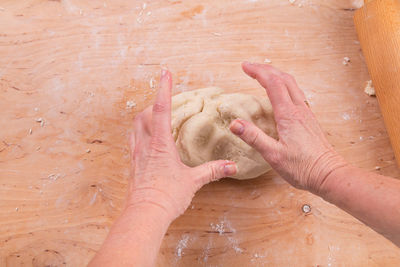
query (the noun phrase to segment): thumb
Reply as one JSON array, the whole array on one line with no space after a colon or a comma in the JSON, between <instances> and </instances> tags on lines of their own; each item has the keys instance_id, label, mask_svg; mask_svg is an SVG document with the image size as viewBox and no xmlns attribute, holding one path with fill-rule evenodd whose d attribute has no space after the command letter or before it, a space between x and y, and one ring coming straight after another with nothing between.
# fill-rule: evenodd
<instances>
[{"instance_id":1,"label":"thumb","mask_svg":"<svg viewBox=\"0 0 400 267\"><path fill-rule=\"evenodd\" d=\"M195 181L199 188L204 185L210 182L217 180L221 178L235 175L237 172L237 167L235 163L231 161L225 160L216 160L218 161L213 161L205 163L199 166L192 168L192 177L195 177Z\"/></svg>"}]
</instances>

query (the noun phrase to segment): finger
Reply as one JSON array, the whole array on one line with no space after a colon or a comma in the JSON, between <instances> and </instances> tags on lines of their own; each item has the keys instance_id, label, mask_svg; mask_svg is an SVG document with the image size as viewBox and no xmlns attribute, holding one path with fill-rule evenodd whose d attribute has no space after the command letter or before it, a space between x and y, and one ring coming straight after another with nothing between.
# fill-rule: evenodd
<instances>
[{"instance_id":1,"label":"finger","mask_svg":"<svg viewBox=\"0 0 400 267\"><path fill-rule=\"evenodd\" d=\"M274 111L283 111L289 107L294 106L290 96L287 88L284 82L280 76L280 74L277 70L270 66L266 66L259 64L255 64L244 62L242 65L244 72L251 77L255 79L265 88L272 105Z\"/></svg>"},{"instance_id":2,"label":"finger","mask_svg":"<svg viewBox=\"0 0 400 267\"><path fill-rule=\"evenodd\" d=\"M213 161L205 163L192 169L192 176L195 177L197 183L200 187L212 181L217 180L221 178L235 175L237 172L237 167L235 163L231 161L223 160L216 160L218 161Z\"/></svg>"},{"instance_id":3,"label":"finger","mask_svg":"<svg viewBox=\"0 0 400 267\"><path fill-rule=\"evenodd\" d=\"M148 134L150 137L152 134L152 106L148 106L143 112L142 110L142 120L141 122L143 126L143 128L146 134Z\"/></svg>"},{"instance_id":4,"label":"finger","mask_svg":"<svg viewBox=\"0 0 400 267\"><path fill-rule=\"evenodd\" d=\"M303 91L299 88L295 79L293 76L287 73L282 73L281 76L286 85L287 88L290 96L294 104L297 105L305 106L306 104L306 98Z\"/></svg>"},{"instance_id":5,"label":"finger","mask_svg":"<svg viewBox=\"0 0 400 267\"><path fill-rule=\"evenodd\" d=\"M265 158L267 158L269 154L273 153L278 150L279 142L266 134L260 129L252 123L241 119L235 119L230 125L230 130L236 135L249 145L255 149Z\"/></svg>"},{"instance_id":6,"label":"finger","mask_svg":"<svg viewBox=\"0 0 400 267\"><path fill-rule=\"evenodd\" d=\"M143 150L143 146L150 140L151 136L148 129L145 128L149 128L145 125L148 124L148 119L145 112L142 112L137 115L136 116L134 122L134 133L135 137L134 150L132 150L135 155L138 154Z\"/></svg>"},{"instance_id":7,"label":"finger","mask_svg":"<svg viewBox=\"0 0 400 267\"><path fill-rule=\"evenodd\" d=\"M152 115L153 135L158 136L165 136L166 134L171 135L171 96L172 82L171 75L169 71L163 69L161 74L160 85L156 100L154 104L152 109L153 113Z\"/></svg>"}]
</instances>

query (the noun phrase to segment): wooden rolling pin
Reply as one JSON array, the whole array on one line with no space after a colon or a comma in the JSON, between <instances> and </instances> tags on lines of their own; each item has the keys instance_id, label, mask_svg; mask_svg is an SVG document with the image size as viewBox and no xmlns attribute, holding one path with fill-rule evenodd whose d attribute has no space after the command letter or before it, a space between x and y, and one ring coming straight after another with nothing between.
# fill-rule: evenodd
<instances>
[{"instance_id":1,"label":"wooden rolling pin","mask_svg":"<svg viewBox=\"0 0 400 267\"><path fill-rule=\"evenodd\" d=\"M398 166L400 166L400 0L365 0L364 6L355 12L354 20L358 36L368 69L370 75L374 86L387 131L397 160Z\"/></svg>"}]
</instances>

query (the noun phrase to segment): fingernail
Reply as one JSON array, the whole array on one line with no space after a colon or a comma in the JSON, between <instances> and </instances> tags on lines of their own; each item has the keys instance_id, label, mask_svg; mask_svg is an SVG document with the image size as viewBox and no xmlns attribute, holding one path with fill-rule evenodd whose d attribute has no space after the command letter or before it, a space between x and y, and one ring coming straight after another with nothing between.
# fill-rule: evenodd
<instances>
[{"instance_id":1,"label":"fingernail","mask_svg":"<svg viewBox=\"0 0 400 267\"><path fill-rule=\"evenodd\" d=\"M237 135L241 135L244 131L244 126L240 121L236 120L232 122L230 126L230 130L235 134Z\"/></svg>"},{"instance_id":2,"label":"fingernail","mask_svg":"<svg viewBox=\"0 0 400 267\"><path fill-rule=\"evenodd\" d=\"M236 174L237 170L236 165L235 163L229 163L225 165L224 166L224 173L227 177L228 176Z\"/></svg>"}]
</instances>

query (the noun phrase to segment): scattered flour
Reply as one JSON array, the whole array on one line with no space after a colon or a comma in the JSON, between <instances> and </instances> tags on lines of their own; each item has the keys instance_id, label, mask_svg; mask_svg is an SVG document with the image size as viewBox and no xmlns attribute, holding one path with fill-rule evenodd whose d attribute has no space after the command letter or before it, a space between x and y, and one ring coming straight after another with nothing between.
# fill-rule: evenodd
<instances>
[{"instance_id":1,"label":"scattered flour","mask_svg":"<svg viewBox=\"0 0 400 267\"><path fill-rule=\"evenodd\" d=\"M127 109L131 109L135 107L136 107L137 103L132 100L130 100L126 102L126 107Z\"/></svg>"},{"instance_id":2,"label":"scattered flour","mask_svg":"<svg viewBox=\"0 0 400 267\"><path fill-rule=\"evenodd\" d=\"M189 239L189 235L183 235L181 240L179 241L175 252L178 258L181 258L183 254L184 256L184 252L183 250L187 247Z\"/></svg>"},{"instance_id":3,"label":"scattered flour","mask_svg":"<svg viewBox=\"0 0 400 267\"><path fill-rule=\"evenodd\" d=\"M220 234L218 235L223 235L221 234L225 233L224 221L220 221L222 222L216 224L212 223L210 223L210 226L213 231L216 231Z\"/></svg>"},{"instance_id":4,"label":"scattered flour","mask_svg":"<svg viewBox=\"0 0 400 267\"><path fill-rule=\"evenodd\" d=\"M350 58L348 57L344 57L342 63L344 65L348 65L350 62Z\"/></svg>"},{"instance_id":5,"label":"scattered flour","mask_svg":"<svg viewBox=\"0 0 400 267\"><path fill-rule=\"evenodd\" d=\"M273 61L267 58L264 60L264 63L269 64L273 63L271 62Z\"/></svg>"},{"instance_id":6,"label":"scattered flour","mask_svg":"<svg viewBox=\"0 0 400 267\"><path fill-rule=\"evenodd\" d=\"M267 255L263 255L259 253L255 253L254 255L253 253L253 256L251 260L251 262L253 262L259 259L267 257L265 256Z\"/></svg>"},{"instance_id":7,"label":"scattered flour","mask_svg":"<svg viewBox=\"0 0 400 267\"><path fill-rule=\"evenodd\" d=\"M151 89L152 89L156 88L155 79L152 77L149 82L149 85Z\"/></svg>"},{"instance_id":8,"label":"scattered flour","mask_svg":"<svg viewBox=\"0 0 400 267\"><path fill-rule=\"evenodd\" d=\"M37 117L36 122L40 123L40 126L43 127L45 123L44 119L40 117L41 118L38 118Z\"/></svg>"},{"instance_id":9,"label":"scattered flour","mask_svg":"<svg viewBox=\"0 0 400 267\"><path fill-rule=\"evenodd\" d=\"M212 247L212 239L209 239L209 240L206 247L203 252L203 262L207 262L208 260L209 254L210 256L210 251Z\"/></svg>"},{"instance_id":10,"label":"scattered flour","mask_svg":"<svg viewBox=\"0 0 400 267\"><path fill-rule=\"evenodd\" d=\"M229 240L229 243L236 253L243 253L244 250L243 249L239 247L239 243L238 240L231 237L226 238Z\"/></svg>"},{"instance_id":11,"label":"scattered flour","mask_svg":"<svg viewBox=\"0 0 400 267\"><path fill-rule=\"evenodd\" d=\"M342 116L343 119L347 121L348 120L350 119L350 115L347 113L343 113Z\"/></svg>"},{"instance_id":12,"label":"scattered flour","mask_svg":"<svg viewBox=\"0 0 400 267\"><path fill-rule=\"evenodd\" d=\"M96 191L90 201L89 204L91 207L95 202L97 197L98 191Z\"/></svg>"},{"instance_id":13,"label":"scattered flour","mask_svg":"<svg viewBox=\"0 0 400 267\"><path fill-rule=\"evenodd\" d=\"M372 84L372 80L368 80L370 81L367 81L365 86L364 91L367 95L371 96L375 96L376 95L375 90L375 89Z\"/></svg>"},{"instance_id":14,"label":"scattered flour","mask_svg":"<svg viewBox=\"0 0 400 267\"><path fill-rule=\"evenodd\" d=\"M61 178L62 175L60 173L54 174L55 173L48 175L48 177L47 178L51 180L55 181L60 178Z\"/></svg>"},{"instance_id":15,"label":"scattered flour","mask_svg":"<svg viewBox=\"0 0 400 267\"><path fill-rule=\"evenodd\" d=\"M353 0L352 3L353 7L359 9L357 8L361 8L364 4L364 1L362 0Z\"/></svg>"},{"instance_id":16,"label":"scattered flour","mask_svg":"<svg viewBox=\"0 0 400 267\"><path fill-rule=\"evenodd\" d=\"M212 230L218 232L220 236L221 235L225 233L235 233L236 231L236 229L232 227L232 226L229 220L224 216L224 218L218 223L210 223L210 226Z\"/></svg>"}]
</instances>

